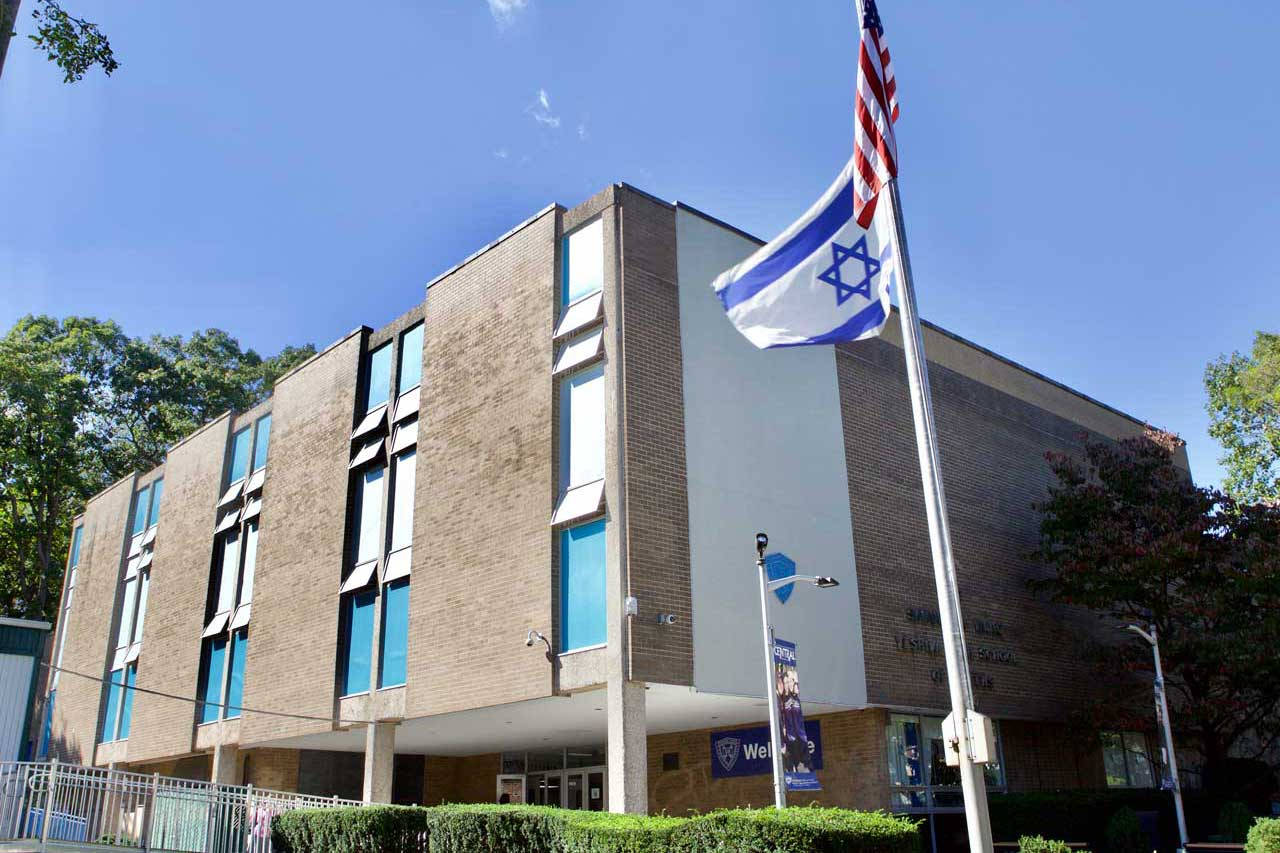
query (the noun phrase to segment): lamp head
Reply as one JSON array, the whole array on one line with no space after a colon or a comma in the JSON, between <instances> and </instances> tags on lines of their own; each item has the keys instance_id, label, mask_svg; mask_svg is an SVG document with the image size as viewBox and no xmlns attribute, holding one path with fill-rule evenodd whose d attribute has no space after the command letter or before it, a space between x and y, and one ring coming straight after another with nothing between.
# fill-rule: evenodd
<instances>
[{"instance_id":1,"label":"lamp head","mask_svg":"<svg viewBox=\"0 0 1280 853\"><path fill-rule=\"evenodd\" d=\"M819 588L833 588L839 586L839 581L833 577L825 576L817 576L814 580L814 584Z\"/></svg>"},{"instance_id":2,"label":"lamp head","mask_svg":"<svg viewBox=\"0 0 1280 853\"><path fill-rule=\"evenodd\" d=\"M763 532L756 533L756 546L759 557L763 558L766 547L767 548L769 540L768 536Z\"/></svg>"}]
</instances>

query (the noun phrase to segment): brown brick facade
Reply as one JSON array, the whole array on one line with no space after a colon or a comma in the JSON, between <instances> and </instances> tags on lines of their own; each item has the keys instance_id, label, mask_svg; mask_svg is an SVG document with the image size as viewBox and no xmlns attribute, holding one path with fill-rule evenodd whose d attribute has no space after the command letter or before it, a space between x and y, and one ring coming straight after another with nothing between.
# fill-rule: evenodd
<instances>
[{"instance_id":1,"label":"brown brick facade","mask_svg":"<svg viewBox=\"0 0 1280 853\"><path fill-rule=\"evenodd\" d=\"M1078 449L1081 426L932 362L930 376L966 633L979 710L994 716L1057 719L1078 705L1089 674L1073 653L1081 638L1100 631L1096 617L1041 601L1027 590L1026 581L1039 571L1027 556L1038 543L1038 517L1031 505L1045 497L1052 477L1044 458L1045 451ZM932 620L937 604L914 433L901 350L881 339L837 347L837 372L844 425L865 652L869 702L886 706L949 709L940 629ZM904 425L896 429L883 429L885 423Z\"/></svg>"},{"instance_id":2,"label":"brown brick facade","mask_svg":"<svg viewBox=\"0 0 1280 853\"><path fill-rule=\"evenodd\" d=\"M423 383L417 458L413 580L410 587L407 716L419 716L550 695L552 684L551 667L543 656L524 648L525 632L532 627L549 634L552 628L551 535L549 522L553 508L551 343L555 286L555 216L549 211L432 285L426 301Z\"/></svg>"},{"instance_id":3,"label":"brown brick facade","mask_svg":"<svg viewBox=\"0 0 1280 853\"><path fill-rule=\"evenodd\" d=\"M62 665L65 669L106 680L114 643L109 637L114 617L113 609L127 545L126 529L137 477L130 475L90 500L85 511L76 589L65 628L66 634ZM103 684L63 672L59 680L52 724L50 754L62 760L92 765L104 697Z\"/></svg>"},{"instance_id":4,"label":"brown brick facade","mask_svg":"<svg viewBox=\"0 0 1280 853\"><path fill-rule=\"evenodd\" d=\"M165 466L165 483L155 544L144 629L143 649L138 661L137 686L179 696L196 694L200 663L201 635L209 579L216 506L222 481L223 460L231 419L225 415L170 450ZM134 696L132 725L126 753L128 762L145 762L191 751L195 712L192 704L140 692Z\"/></svg>"},{"instance_id":5,"label":"brown brick facade","mask_svg":"<svg viewBox=\"0 0 1280 853\"><path fill-rule=\"evenodd\" d=\"M267 464L244 687L244 705L327 718L334 713L339 590L344 554L349 453L362 335L353 333L283 378L275 387L270 448ZM331 730L327 722L247 714L242 721L241 742L244 747L270 739Z\"/></svg>"}]
</instances>

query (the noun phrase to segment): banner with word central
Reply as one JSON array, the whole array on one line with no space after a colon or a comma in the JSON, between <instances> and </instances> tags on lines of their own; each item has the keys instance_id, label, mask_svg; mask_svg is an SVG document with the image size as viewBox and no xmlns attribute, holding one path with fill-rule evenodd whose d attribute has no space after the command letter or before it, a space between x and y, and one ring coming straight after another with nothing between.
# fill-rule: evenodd
<instances>
[{"instance_id":1,"label":"banner with word central","mask_svg":"<svg viewBox=\"0 0 1280 853\"><path fill-rule=\"evenodd\" d=\"M776 638L773 642L773 654L776 698L781 726L782 762L787 790L822 790L810 757L809 744L799 693L796 649L795 644Z\"/></svg>"}]
</instances>

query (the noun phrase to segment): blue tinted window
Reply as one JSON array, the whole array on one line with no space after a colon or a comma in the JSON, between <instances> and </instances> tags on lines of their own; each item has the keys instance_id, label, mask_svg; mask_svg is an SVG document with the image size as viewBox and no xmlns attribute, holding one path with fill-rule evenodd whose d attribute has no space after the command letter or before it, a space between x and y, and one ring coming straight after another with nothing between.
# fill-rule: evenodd
<instances>
[{"instance_id":1,"label":"blue tinted window","mask_svg":"<svg viewBox=\"0 0 1280 853\"><path fill-rule=\"evenodd\" d=\"M606 641L605 574L605 520L599 520L561 532L561 577L562 651L602 644Z\"/></svg>"},{"instance_id":2,"label":"blue tinted window","mask_svg":"<svg viewBox=\"0 0 1280 853\"><path fill-rule=\"evenodd\" d=\"M120 715L117 739L122 740L128 738L130 729L132 705L135 691L131 689L124 689L120 705ZM126 667L125 672L125 688L133 688L136 684L136 675L137 671L136 664Z\"/></svg>"},{"instance_id":3,"label":"blue tinted window","mask_svg":"<svg viewBox=\"0 0 1280 853\"><path fill-rule=\"evenodd\" d=\"M256 471L266 466L269 445L271 422L271 415L268 414L259 419L256 426L257 434L253 460L253 470Z\"/></svg>"},{"instance_id":4,"label":"blue tinted window","mask_svg":"<svg viewBox=\"0 0 1280 853\"><path fill-rule=\"evenodd\" d=\"M247 628L242 628L235 631L232 638L231 665L226 703L227 707L226 718L236 718L241 716L241 710L240 706L243 696L244 673L247 650Z\"/></svg>"},{"instance_id":5,"label":"blue tinted window","mask_svg":"<svg viewBox=\"0 0 1280 853\"><path fill-rule=\"evenodd\" d=\"M408 577L394 581L386 586L383 598L383 618L380 659L379 687L391 687L406 683L406 664L407 652L409 584Z\"/></svg>"},{"instance_id":6,"label":"blue tinted window","mask_svg":"<svg viewBox=\"0 0 1280 853\"><path fill-rule=\"evenodd\" d=\"M375 589L370 589L347 596L345 602L346 612L344 621L346 632L342 695L365 692L369 690L374 613L377 598Z\"/></svg>"},{"instance_id":7,"label":"blue tinted window","mask_svg":"<svg viewBox=\"0 0 1280 853\"><path fill-rule=\"evenodd\" d=\"M371 410L377 406L386 403L390 397L391 383L391 363L392 349L389 343L370 353L369 359L369 383L366 404L366 411Z\"/></svg>"},{"instance_id":8,"label":"blue tinted window","mask_svg":"<svg viewBox=\"0 0 1280 853\"><path fill-rule=\"evenodd\" d=\"M398 393L402 394L420 384L422 368L423 325L419 324L404 334L401 339Z\"/></svg>"},{"instance_id":9,"label":"blue tinted window","mask_svg":"<svg viewBox=\"0 0 1280 853\"><path fill-rule=\"evenodd\" d=\"M231 464L228 482L233 483L245 477L248 470L250 445L251 441L251 428L247 427L232 436L232 451Z\"/></svg>"},{"instance_id":10,"label":"blue tinted window","mask_svg":"<svg viewBox=\"0 0 1280 853\"><path fill-rule=\"evenodd\" d=\"M78 526L74 529L71 547L70 566L77 567L80 559L80 552L82 540L83 526Z\"/></svg>"},{"instance_id":11,"label":"blue tinted window","mask_svg":"<svg viewBox=\"0 0 1280 853\"><path fill-rule=\"evenodd\" d=\"M603 222L600 218L566 236L562 243L562 305L568 305L585 296L602 289L604 260Z\"/></svg>"},{"instance_id":12,"label":"blue tinted window","mask_svg":"<svg viewBox=\"0 0 1280 853\"><path fill-rule=\"evenodd\" d=\"M116 670L111 673L105 713L103 721L102 732L100 740L106 742L115 740L116 723L124 677L123 670Z\"/></svg>"},{"instance_id":13,"label":"blue tinted window","mask_svg":"<svg viewBox=\"0 0 1280 853\"><path fill-rule=\"evenodd\" d=\"M143 532L146 528L146 523L149 506L149 487L143 489L136 493L133 514L131 530L133 535Z\"/></svg>"},{"instance_id":14,"label":"blue tinted window","mask_svg":"<svg viewBox=\"0 0 1280 853\"><path fill-rule=\"evenodd\" d=\"M148 527L155 526L158 522L161 501L163 490L163 479L158 479L152 485L148 523Z\"/></svg>"},{"instance_id":15,"label":"blue tinted window","mask_svg":"<svg viewBox=\"0 0 1280 853\"><path fill-rule=\"evenodd\" d=\"M40 761L46 759L48 754L48 747L51 736L52 722L56 696L56 690L49 692L48 700L46 704L44 724L42 730L37 752L33 759Z\"/></svg>"},{"instance_id":16,"label":"blue tinted window","mask_svg":"<svg viewBox=\"0 0 1280 853\"><path fill-rule=\"evenodd\" d=\"M200 697L205 704L201 705L199 719L201 723L213 722L219 718L221 699L220 694L227 640L223 637L212 639L206 646L206 661L203 669L204 681L200 690Z\"/></svg>"}]
</instances>

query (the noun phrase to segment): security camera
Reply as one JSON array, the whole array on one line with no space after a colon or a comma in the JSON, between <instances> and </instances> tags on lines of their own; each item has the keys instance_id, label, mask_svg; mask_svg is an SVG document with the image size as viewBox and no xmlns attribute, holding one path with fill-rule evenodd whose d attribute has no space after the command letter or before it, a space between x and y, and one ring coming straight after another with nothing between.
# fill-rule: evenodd
<instances>
[{"instance_id":1,"label":"security camera","mask_svg":"<svg viewBox=\"0 0 1280 853\"><path fill-rule=\"evenodd\" d=\"M534 644L534 640L531 636L526 639L526 647L532 647Z\"/></svg>"},{"instance_id":2,"label":"security camera","mask_svg":"<svg viewBox=\"0 0 1280 853\"><path fill-rule=\"evenodd\" d=\"M658 624L665 625L674 625L678 620L678 615L671 613L660 613L657 617Z\"/></svg>"},{"instance_id":3,"label":"security camera","mask_svg":"<svg viewBox=\"0 0 1280 853\"><path fill-rule=\"evenodd\" d=\"M756 533L756 545L758 554L762 559L766 548L767 548L769 540L768 536L763 532Z\"/></svg>"}]
</instances>

